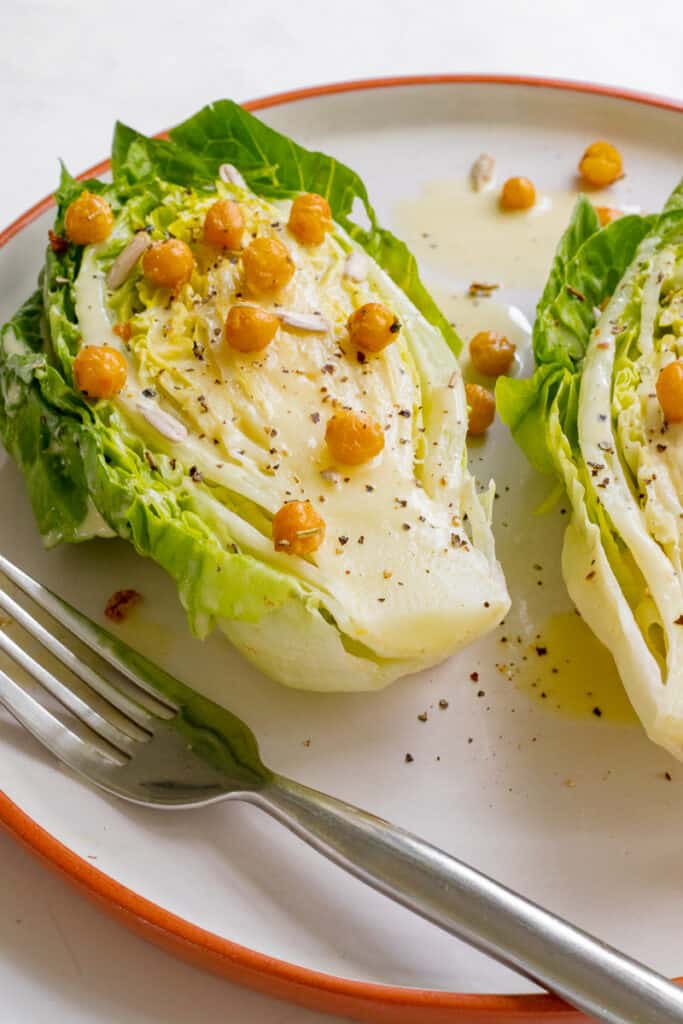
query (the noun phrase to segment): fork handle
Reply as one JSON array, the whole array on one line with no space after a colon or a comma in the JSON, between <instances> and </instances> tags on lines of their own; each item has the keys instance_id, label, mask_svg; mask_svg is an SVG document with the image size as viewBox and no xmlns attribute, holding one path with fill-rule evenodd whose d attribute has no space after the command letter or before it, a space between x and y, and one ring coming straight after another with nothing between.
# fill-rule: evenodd
<instances>
[{"instance_id":1,"label":"fork handle","mask_svg":"<svg viewBox=\"0 0 683 1024\"><path fill-rule=\"evenodd\" d=\"M613 1024L683 1024L683 992L667 979L421 839L369 813L275 774L260 790L240 796L265 810L308 844L364 882L423 917L556 994L595 1019Z\"/></svg>"}]
</instances>

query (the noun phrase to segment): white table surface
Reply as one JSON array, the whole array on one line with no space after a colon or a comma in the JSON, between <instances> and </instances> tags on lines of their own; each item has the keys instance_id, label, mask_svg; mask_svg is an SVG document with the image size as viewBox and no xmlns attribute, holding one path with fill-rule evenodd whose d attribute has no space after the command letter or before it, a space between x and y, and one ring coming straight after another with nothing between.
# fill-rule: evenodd
<instances>
[{"instance_id":1,"label":"white table surface","mask_svg":"<svg viewBox=\"0 0 683 1024\"><path fill-rule=\"evenodd\" d=\"M333 4L318 0L261 0L182 4L150 0L103 0L86 6L81 0L24 0L4 5L0 38L0 102L3 154L0 195L0 228L53 188L60 155L72 171L80 171L107 155L113 121L118 118L151 132L179 121L209 100L224 96L242 99L320 82L395 74L492 71L589 80L682 98L683 66L671 49L672 33L681 20L678 0L658 0L655 13L639 0L557 0L545 6L531 0L347 0ZM0 984L3 1024L238 1024L324 1024L333 1020L244 991L179 963L138 940L92 907L0 832Z\"/></svg>"}]
</instances>

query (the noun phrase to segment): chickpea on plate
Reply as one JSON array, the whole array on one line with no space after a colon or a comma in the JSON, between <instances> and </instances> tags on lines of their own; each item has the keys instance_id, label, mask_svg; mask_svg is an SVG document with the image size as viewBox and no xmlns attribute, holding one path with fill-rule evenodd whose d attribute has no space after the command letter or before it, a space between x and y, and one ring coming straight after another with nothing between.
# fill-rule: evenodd
<instances>
[{"instance_id":1,"label":"chickpea on plate","mask_svg":"<svg viewBox=\"0 0 683 1024\"><path fill-rule=\"evenodd\" d=\"M511 372L515 357L515 346L501 333L482 329L469 341L470 364L479 375L494 379ZM588 145L577 166L580 187L600 190L609 187L623 175L622 157L617 148L603 139ZM495 396L488 388L478 383L468 382L466 388L469 411L469 435L474 438L485 434L495 419ZM513 176L504 181L498 197L499 208L504 214L513 215L529 211L536 205L537 195L535 184L526 176ZM495 161L489 154L482 154L474 163L470 171L470 183L473 191L479 192L493 184ZM600 227L605 227L624 215L622 211L614 207L596 205L595 209ZM473 296L490 294L490 286L475 284L471 286Z\"/></svg>"}]
</instances>

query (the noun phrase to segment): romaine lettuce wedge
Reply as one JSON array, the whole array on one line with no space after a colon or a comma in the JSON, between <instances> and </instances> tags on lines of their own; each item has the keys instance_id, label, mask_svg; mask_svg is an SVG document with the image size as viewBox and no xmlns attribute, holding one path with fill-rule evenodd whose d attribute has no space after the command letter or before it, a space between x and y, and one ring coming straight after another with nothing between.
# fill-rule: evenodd
<instances>
[{"instance_id":1,"label":"romaine lettuce wedge","mask_svg":"<svg viewBox=\"0 0 683 1024\"><path fill-rule=\"evenodd\" d=\"M229 101L206 108L160 141L118 124L113 143L113 183L76 181L64 170L57 196L56 235L62 237L66 209L85 190L103 195L115 215L112 233L97 245L48 247L40 289L3 329L0 350L0 433L24 473L41 534L48 545L100 536L122 536L174 577L193 632L202 637L217 623L237 647L267 674L290 686L322 690L368 690L435 663L498 623L510 604L490 533L491 489L480 494L466 464L466 397L456 357L460 341L420 282L414 259L403 243L378 225L363 184L352 171L323 154L310 152L275 132ZM244 355L226 346L221 329L231 304L244 297L240 254L217 254L202 242L202 226L209 206L226 196L241 204L249 235L284 240L297 268L291 284L267 306L281 318L277 339L264 354ZM196 262L191 281L173 292L152 285L138 266L112 287L108 271L138 231L157 241L174 237L190 245ZM337 406L363 409L384 428L384 451L367 466L333 465L325 443L325 424ZM271 533L272 517L284 503L309 499L326 521L326 540L310 558L275 550ZM107 344L126 358L125 388L110 400L88 401L74 385L74 359L83 346ZM349 345L345 322L355 307L376 300L391 308L401 326L398 339L382 353L365 358ZM322 244L302 246L286 228L292 199L304 190L327 198L335 223ZM369 228L354 223L354 203L362 204ZM365 266L364 275L346 273L350 256ZM219 174L225 163L239 169L240 175ZM303 331L286 313L308 318Z\"/></svg>"},{"instance_id":2,"label":"romaine lettuce wedge","mask_svg":"<svg viewBox=\"0 0 683 1024\"><path fill-rule=\"evenodd\" d=\"M650 738L683 759L683 578L681 560L683 532L683 426L667 422L655 392L661 368L683 356L683 213L680 186L659 217L623 217L601 230L586 198L579 199L571 224L561 242L550 277L539 304L533 339L537 370L529 381L500 380L496 396L501 415L534 465L559 477L571 502L571 516L564 540L562 567L568 590L582 616L613 654L628 695Z\"/></svg>"}]
</instances>

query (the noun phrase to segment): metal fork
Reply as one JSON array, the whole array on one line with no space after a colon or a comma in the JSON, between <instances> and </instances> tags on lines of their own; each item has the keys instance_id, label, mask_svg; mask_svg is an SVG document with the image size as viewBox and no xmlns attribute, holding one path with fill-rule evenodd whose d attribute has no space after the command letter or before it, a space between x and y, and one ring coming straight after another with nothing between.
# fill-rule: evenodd
<instances>
[{"instance_id":1,"label":"metal fork","mask_svg":"<svg viewBox=\"0 0 683 1024\"><path fill-rule=\"evenodd\" d=\"M253 732L236 716L201 696L78 612L0 555L0 571L28 597L97 654L102 666L97 670L70 649L0 588L0 607L87 686L85 690L56 677L0 629L0 648L39 685L39 689L0 672L0 703L62 762L108 793L150 808L192 808L227 799L243 800L260 807L325 856L377 890L553 992L598 1020L619 1024L683 1024L683 993L670 981L419 838L364 811L278 775L262 764ZM44 700L48 693L77 719L66 721Z\"/></svg>"}]
</instances>

